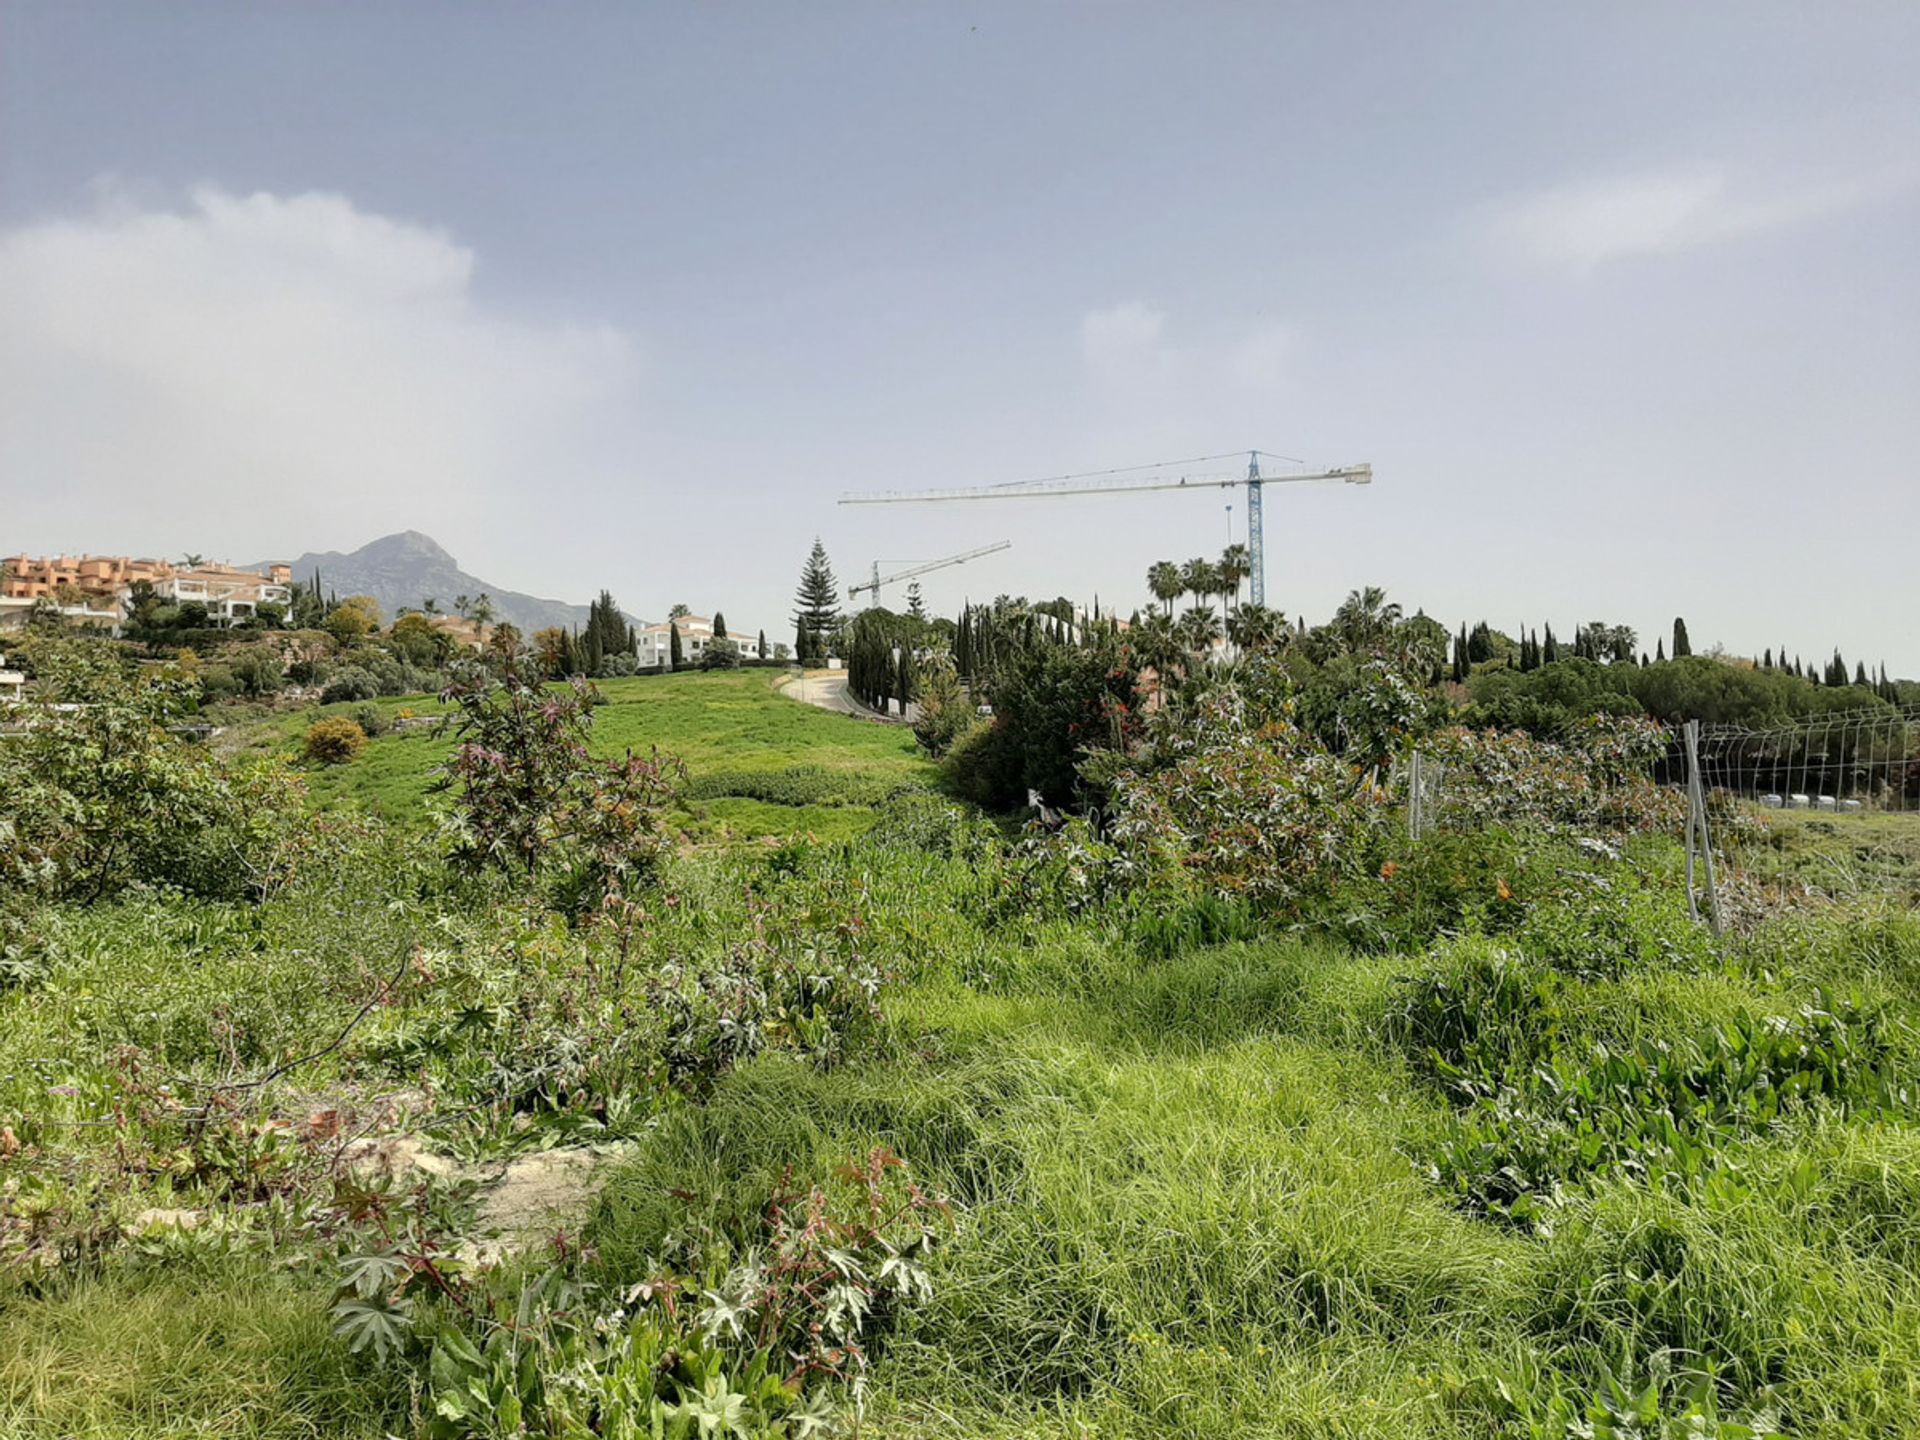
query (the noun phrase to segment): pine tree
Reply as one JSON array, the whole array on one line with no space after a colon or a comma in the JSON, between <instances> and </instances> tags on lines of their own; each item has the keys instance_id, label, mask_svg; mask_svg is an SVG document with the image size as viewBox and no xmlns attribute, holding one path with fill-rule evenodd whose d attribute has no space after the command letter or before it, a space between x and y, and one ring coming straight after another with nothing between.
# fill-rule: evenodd
<instances>
[{"instance_id":1,"label":"pine tree","mask_svg":"<svg viewBox=\"0 0 1920 1440\"><path fill-rule=\"evenodd\" d=\"M802 657L817 660L843 617L838 604L838 584L821 541L816 537L802 572L796 596L796 633L806 646Z\"/></svg>"},{"instance_id":2,"label":"pine tree","mask_svg":"<svg viewBox=\"0 0 1920 1440\"><path fill-rule=\"evenodd\" d=\"M915 580L910 583L907 590L908 614L917 620L924 621L927 617L919 581Z\"/></svg>"},{"instance_id":3,"label":"pine tree","mask_svg":"<svg viewBox=\"0 0 1920 1440\"><path fill-rule=\"evenodd\" d=\"M1685 658L1692 654L1687 628L1683 618L1677 617L1673 620L1672 641L1672 654L1675 659Z\"/></svg>"}]
</instances>

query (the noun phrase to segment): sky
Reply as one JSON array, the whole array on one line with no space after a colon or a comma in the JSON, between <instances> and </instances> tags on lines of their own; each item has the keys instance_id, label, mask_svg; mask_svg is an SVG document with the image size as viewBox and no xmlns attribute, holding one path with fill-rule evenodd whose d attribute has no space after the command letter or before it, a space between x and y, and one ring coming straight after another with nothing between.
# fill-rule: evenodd
<instances>
[{"instance_id":1,"label":"sky","mask_svg":"<svg viewBox=\"0 0 1920 1440\"><path fill-rule=\"evenodd\" d=\"M1684 614L1695 648L1847 655L1920 678L1920 8L1910 3L1035 4L172 3L0 0L0 552L200 553L247 563L422 529L493 584L582 602L605 586L634 614L723 609L734 629L785 630L798 568L817 533L844 581L1006 539L1013 548L922 582L936 609L1005 592L1140 606L1146 567L1246 538L1240 491L871 508L836 505L843 492L989 484L1257 448L1317 465L1371 462L1376 483L1267 489L1267 601L1316 622L1366 583L1449 624L1630 623L1649 648Z\"/></svg>"}]
</instances>

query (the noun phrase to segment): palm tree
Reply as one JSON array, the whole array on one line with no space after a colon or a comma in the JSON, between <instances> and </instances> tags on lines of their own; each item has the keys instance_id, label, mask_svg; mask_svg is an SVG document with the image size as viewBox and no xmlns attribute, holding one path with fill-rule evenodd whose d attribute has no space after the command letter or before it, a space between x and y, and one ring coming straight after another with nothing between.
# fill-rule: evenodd
<instances>
[{"instance_id":1,"label":"palm tree","mask_svg":"<svg viewBox=\"0 0 1920 1440\"><path fill-rule=\"evenodd\" d=\"M1218 582L1212 564L1203 558L1197 557L1186 562L1182 569L1182 581L1183 591L1194 596L1196 609L1204 597L1217 593Z\"/></svg>"},{"instance_id":2,"label":"palm tree","mask_svg":"<svg viewBox=\"0 0 1920 1440\"><path fill-rule=\"evenodd\" d=\"M1378 586L1367 586L1351 592L1335 613L1331 627L1350 650L1363 650L1393 630L1400 622L1402 615L1401 606L1386 601L1386 592Z\"/></svg>"},{"instance_id":3,"label":"palm tree","mask_svg":"<svg viewBox=\"0 0 1920 1440\"><path fill-rule=\"evenodd\" d=\"M1228 622L1228 633L1235 645L1245 651L1256 652L1277 648L1290 633L1284 615L1261 604L1250 603L1241 607Z\"/></svg>"},{"instance_id":4,"label":"palm tree","mask_svg":"<svg viewBox=\"0 0 1920 1440\"><path fill-rule=\"evenodd\" d=\"M204 556L198 552L188 552L181 557L180 565L184 568L190 570L197 569L204 564Z\"/></svg>"},{"instance_id":5,"label":"palm tree","mask_svg":"<svg viewBox=\"0 0 1920 1440\"><path fill-rule=\"evenodd\" d=\"M1223 594L1229 603L1227 607L1230 613L1238 599L1239 586L1251 573L1250 552L1245 544L1234 543L1226 547L1216 567L1225 587Z\"/></svg>"},{"instance_id":6,"label":"palm tree","mask_svg":"<svg viewBox=\"0 0 1920 1440\"><path fill-rule=\"evenodd\" d=\"M482 629L494 616L494 607L487 593L483 592L471 604L471 616Z\"/></svg>"},{"instance_id":7,"label":"palm tree","mask_svg":"<svg viewBox=\"0 0 1920 1440\"><path fill-rule=\"evenodd\" d=\"M1144 618L1128 632L1128 639L1141 665L1165 676L1178 667L1186 656L1175 620L1166 614L1154 613Z\"/></svg>"},{"instance_id":8,"label":"palm tree","mask_svg":"<svg viewBox=\"0 0 1920 1440\"><path fill-rule=\"evenodd\" d=\"M1182 615L1177 623L1177 634L1183 646L1196 657L1205 658L1221 633L1220 623L1211 607L1197 605Z\"/></svg>"},{"instance_id":9,"label":"palm tree","mask_svg":"<svg viewBox=\"0 0 1920 1440\"><path fill-rule=\"evenodd\" d=\"M1171 561L1162 561L1152 564L1147 573L1147 584L1153 596L1164 605L1168 616L1172 615L1174 602L1183 593L1184 585L1181 567Z\"/></svg>"},{"instance_id":10,"label":"palm tree","mask_svg":"<svg viewBox=\"0 0 1920 1440\"><path fill-rule=\"evenodd\" d=\"M467 618L472 607L472 602L469 596L463 593L456 596L453 603L456 613L463 619Z\"/></svg>"},{"instance_id":11,"label":"palm tree","mask_svg":"<svg viewBox=\"0 0 1920 1440\"><path fill-rule=\"evenodd\" d=\"M429 596L423 599L421 607L422 613L428 616L433 616L439 614L439 603L436 597Z\"/></svg>"}]
</instances>

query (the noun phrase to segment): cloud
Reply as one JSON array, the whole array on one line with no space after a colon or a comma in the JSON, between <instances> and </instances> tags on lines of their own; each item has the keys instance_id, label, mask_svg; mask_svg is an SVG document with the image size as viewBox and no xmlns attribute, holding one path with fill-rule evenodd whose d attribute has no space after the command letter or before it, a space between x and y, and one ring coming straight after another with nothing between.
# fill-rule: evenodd
<instances>
[{"instance_id":1,"label":"cloud","mask_svg":"<svg viewBox=\"0 0 1920 1440\"><path fill-rule=\"evenodd\" d=\"M36 222L0 235L0 471L10 532L23 544L162 549L173 545L254 560L249 547L296 550L416 525L489 501L546 504L577 475L610 467L632 425L642 365L632 340L611 329L538 322L505 313L475 293L476 255L441 231L372 213L335 194L243 195L202 187L175 208L154 208L107 189L89 215Z\"/></svg>"},{"instance_id":2,"label":"cloud","mask_svg":"<svg viewBox=\"0 0 1920 1440\"><path fill-rule=\"evenodd\" d=\"M1161 309L1137 298L1086 313L1081 322L1082 354L1095 386L1125 397L1222 389L1268 392L1284 383L1295 337L1287 326L1264 325L1244 334L1196 344L1173 344L1164 338L1167 317Z\"/></svg>"},{"instance_id":3,"label":"cloud","mask_svg":"<svg viewBox=\"0 0 1920 1440\"><path fill-rule=\"evenodd\" d=\"M1764 185L1732 179L1718 168L1658 170L1576 181L1498 201L1475 212L1470 223L1488 250L1498 258L1551 267L1585 270L1628 257L1681 252L1824 218L1900 193L1915 181L1913 172L1893 172L1801 185Z\"/></svg>"}]
</instances>

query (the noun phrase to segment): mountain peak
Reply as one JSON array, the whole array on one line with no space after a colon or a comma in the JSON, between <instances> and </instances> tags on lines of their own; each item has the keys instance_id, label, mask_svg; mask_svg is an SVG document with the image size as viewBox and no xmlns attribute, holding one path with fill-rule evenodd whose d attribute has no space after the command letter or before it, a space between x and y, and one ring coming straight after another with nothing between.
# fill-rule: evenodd
<instances>
[{"instance_id":1,"label":"mountain peak","mask_svg":"<svg viewBox=\"0 0 1920 1440\"><path fill-rule=\"evenodd\" d=\"M586 621L589 607L523 594L463 571L453 556L431 537L417 530L403 530L374 539L350 552L309 553L289 562L297 578L308 579L318 568L326 590L340 595L365 594L374 598L389 617L404 607L419 607L430 597L444 610L451 610L455 597L488 594L497 618L510 622L525 633L548 626L577 627Z\"/></svg>"},{"instance_id":2,"label":"mountain peak","mask_svg":"<svg viewBox=\"0 0 1920 1440\"><path fill-rule=\"evenodd\" d=\"M457 566L457 562L449 552L429 535L416 530L409 529L387 535L368 542L351 554L370 558L407 557Z\"/></svg>"}]
</instances>

